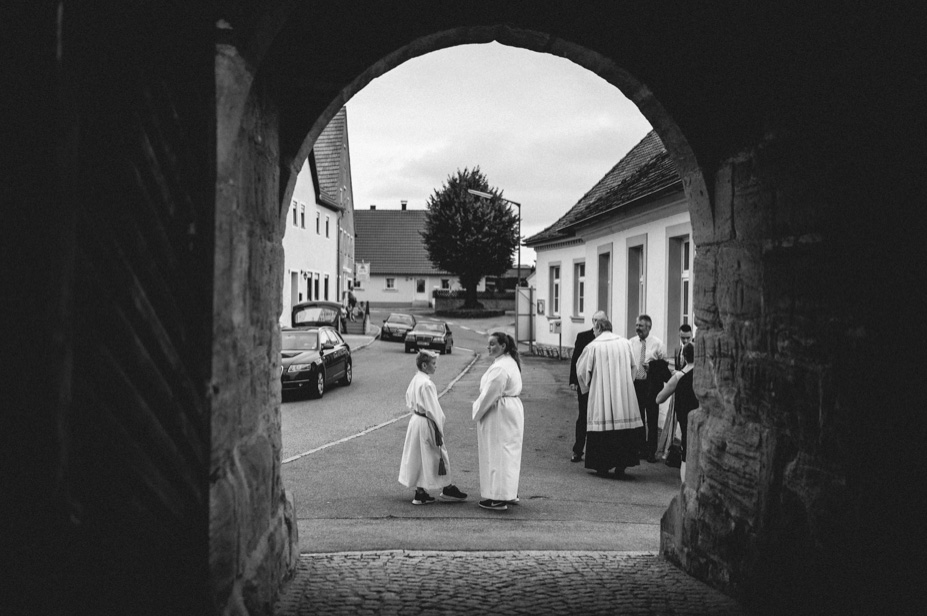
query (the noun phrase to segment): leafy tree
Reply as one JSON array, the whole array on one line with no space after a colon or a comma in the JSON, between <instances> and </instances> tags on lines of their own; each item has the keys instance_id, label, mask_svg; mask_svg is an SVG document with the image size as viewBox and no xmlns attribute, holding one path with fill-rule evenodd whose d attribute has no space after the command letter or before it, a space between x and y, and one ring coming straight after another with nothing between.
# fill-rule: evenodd
<instances>
[{"instance_id":1,"label":"leafy tree","mask_svg":"<svg viewBox=\"0 0 927 616\"><path fill-rule=\"evenodd\" d=\"M472 170L457 170L456 175L449 176L446 183L429 197L424 230L421 232L429 258L436 268L456 274L465 290L465 308L479 307L477 300L477 285L483 276L502 276L512 265L514 252L518 247L518 215L501 199L501 192L490 187L486 178L477 166ZM468 188L493 194L491 199L470 195Z\"/></svg>"}]
</instances>

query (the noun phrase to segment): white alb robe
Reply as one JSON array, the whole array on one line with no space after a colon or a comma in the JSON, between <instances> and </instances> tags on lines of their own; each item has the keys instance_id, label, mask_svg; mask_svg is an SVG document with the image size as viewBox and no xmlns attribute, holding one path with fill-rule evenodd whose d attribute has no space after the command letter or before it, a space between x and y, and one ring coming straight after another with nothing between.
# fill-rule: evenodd
<instances>
[{"instance_id":1,"label":"white alb robe","mask_svg":"<svg viewBox=\"0 0 927 616\"><path fill-rule=\"evenodd\" d=\"M643 427L633 383L633 376L636 365L629 340L611 332L602 333L585 347L577 363L577 375L581 392L589 392L587 418L587 431L600 432L633 429Z\"/></svg>"},{"instance_id":2,"label":"white alb robe","mask_svg":"<svg viewBox=\"0 0 927 616\"><path fill-rule=\"evenodd\" d=\"M398 480L402 485L412 488L419 487L426 490L439 489L451 484L449 460L446 445L436 445L434 425L439 429L443 441L445 416L439 403L436 388L429 375L418 370L406 390L406 406L413 412L409 421L402 456ZM445 461L447 473L443 475L438 475L439 463L442 455ZM416 413L425 413L424 417Z\"/></svg>"},{"instance_id":3,"label":"white alb robe","mask_svg":"<svg viewBox=\"0 0 927 616\"><path fill-rule=\"evenodd\" d=\"M479 398L472 404L472 417L477 423L477 429L481 498L502 501L511 501L517 497L520 472L524 426L524 408L519 397L522 387L521 373L514 359L507 354L497 357L481 378Z\"/></svg>"}]
</instances>

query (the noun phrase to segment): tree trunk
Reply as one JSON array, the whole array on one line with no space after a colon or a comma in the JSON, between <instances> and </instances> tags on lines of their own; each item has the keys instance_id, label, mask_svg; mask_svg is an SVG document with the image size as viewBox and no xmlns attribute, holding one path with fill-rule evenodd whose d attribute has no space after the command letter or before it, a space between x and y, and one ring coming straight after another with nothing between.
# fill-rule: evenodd
<instances>
[{"instance_id":1,"label":"tree trunk","mask_svg":"<svg viewBox=\"0 0 927 616\"><path fill-rule=\"evenodd\" d=\"M482 306L477 299L477 292L479 281L479 279L474 280L461 278L461 283L465 290L465 296L464 309L471 309L482 308Z\"/></svg>"}]
</instances>

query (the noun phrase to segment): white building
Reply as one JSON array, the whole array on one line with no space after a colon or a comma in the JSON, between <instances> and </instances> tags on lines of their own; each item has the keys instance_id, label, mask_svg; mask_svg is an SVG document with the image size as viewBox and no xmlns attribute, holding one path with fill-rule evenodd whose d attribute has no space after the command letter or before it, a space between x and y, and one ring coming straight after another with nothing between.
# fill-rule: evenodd
<instances>
[{"instance_id":1,"label":"white building","mask_svg":"<svg viewBox=\"0 0 927 616\"><path fill-rule=\"evenodd\" d=\"M536 290L539 306L535 336L536 344L542 350L562 344L566 355L571 349L578 333L591 327L591 315L600 308L608 314L616 333L628 337L635 336L634 325L637 316L644 312L653 319L652 333L665 342L670 354L678 344L678 328L683 322L694 326L692 270L694 252L688 208L681 181L659 138L652 131L559 220L547 229L527 239L525 243L537 251ZM551 321L560 321L562 337L550 331Z\"/></svg>"},{"instance_id":2,"label":"white building","mask_svg":"<svg viewBox=\"0 0 927 616\"><path fill-rule=\"evenodd\" d=\"M324 129L298 175L288 214L288 222L283 241L285 265L285 276L283 284L283 308L280 318L281 325L290 325L290 308L299 301L317 300L340 301L343 295L353 284L354 260L354 226L353 203L346 111L342 109Z\"/></svg>"},{"instance_id":3,"label":"white building","mask_svg":"<svg viewBox=\"0 0 927 616\"><path fill-rule=\"evenodd\" d=\"M356 280L354 292L358 300L378 304L415 305L430 305L433 289L461 289L459 281L455 275L441 271L434 267L428 257L420 232L424 229L426 210L408 210L403 200L400 210L378 210L374 205L368 210L355 211L355 223L357 231L355 256L357 264L369 265L369 280ZM478 291L485 291L485 278L478 284Z\"/></svg>"}]
</instances>

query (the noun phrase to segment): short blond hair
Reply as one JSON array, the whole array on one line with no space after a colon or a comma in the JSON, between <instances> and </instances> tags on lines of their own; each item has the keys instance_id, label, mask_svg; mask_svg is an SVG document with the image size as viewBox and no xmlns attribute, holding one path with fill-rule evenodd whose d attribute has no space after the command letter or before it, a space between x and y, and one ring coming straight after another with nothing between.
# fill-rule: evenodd
<instances>
[{"instance_id":1,"label":"short blond hair","mask_svg":"<svg viewBox=\"0 0 927 616\"><path fill-rule=\"evenodd\" d=\"M439 356L435 352L423 349L419 351L416 357L416 363L417 369L421 371L424 364L428 362L432 362Z\"/></svg>"}]
</instances>

